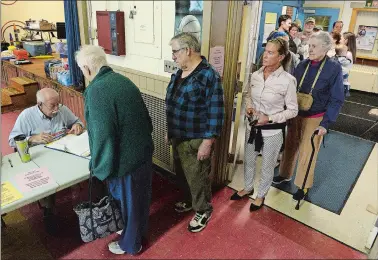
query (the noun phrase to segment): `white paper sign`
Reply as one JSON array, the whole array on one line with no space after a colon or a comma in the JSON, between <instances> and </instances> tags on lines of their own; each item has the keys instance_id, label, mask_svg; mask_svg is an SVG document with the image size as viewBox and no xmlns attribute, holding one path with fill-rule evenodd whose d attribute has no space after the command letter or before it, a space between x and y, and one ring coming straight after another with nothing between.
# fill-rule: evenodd
<instances>
[{"instance_id":1,"label":"white paper sign","mask_svg":"<svg viewBox=\"0 0 378 260\"><path fill-rule=\"evenodd\" d=\"M263 43L266 43L267 41L267 39L271 32L275 30L276 27L275 24L264 24L264 30L263 39Z\"/></svg>"},{"instance_id":2,"label":"white paper sign","mask_svg":"<svg viewBox=\"0 0 378 260\"><path fill-rule=\"evenodd\" d=\"M210 48L209 62L217 71L220 75L221 77L223 76L224 62L224 46L215 46L217 47Z\"/></svg>"},{"instance_id":3,"label":"white paper sign","mask_svg":"<svg viewBox=\"0 0 378 260\"><path fill-rule=\"evenodd\" d=\"M36 168L36 169L28 171L28 172L16 175L16 181L20 188L23 192L27 192L38 188L56 183L52 177L51 173L46 169L48 168Z\"/></svg>"}]
</instances>

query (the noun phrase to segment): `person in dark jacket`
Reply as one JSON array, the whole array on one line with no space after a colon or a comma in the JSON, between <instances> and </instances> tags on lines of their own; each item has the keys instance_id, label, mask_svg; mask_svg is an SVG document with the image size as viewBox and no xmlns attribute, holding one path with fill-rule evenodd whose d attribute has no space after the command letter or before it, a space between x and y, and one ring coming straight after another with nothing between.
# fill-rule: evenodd
<instances>
[{"instance_id":1,"label":"person in dark jacket","mask_svg":"<svg viewBox=\"0 0 378 260\"><path fill-rule=\"evenodd\" d=\"M275 32L282 32L286 33L289 38L289 50L295 54L297 53L297 46L289 32L289 30L292 24L292 19L290 15L281 15L278 20L278 23L279 27L275 30L271 32L267 39L267 42L274 39L273 37L272 37ZM263 44L263 46L264 48L266 44Z\"/></svg>"},{"instance_id":2,"label":"person in dark jacket","mask_svg":"<svg viewBox=\"0 0 378 260\"><path fill-rule=\"evenodd\" d=\"M305 111L299 106L299 110L298 117L294 118L288 128L288 132L285 144L285 149L280 167L280 175L273 178L273 183L277 184L290 181L295 169L297 157L298 161L295 183L299 190L292 196L296 200L302 200L309 190L313 185L314 172L317 156L321 145L322 137L326 134L331 123L335 122L337 117L344 102L344 92L342 70L341 65L336 61L329 58L326 54L332 46L332 40L328 32L320 32L311 36L309 42L309 58L301 62L297 67L294 73L297 81L299 92L304 93L312 93L313 102L309 110ZM317 136L314 138L315 148L315 152L308 177L303 190L301 189L309 162L310 156L312 149L310 139L315 130L319 131Z\"/></svg>"},{"instance_id":3,"label":"person in dark jacket","mask_svg":"<svg viewBox=\"0 0 378 260\"><path fill-rule=\"evenodd\" d=\"M154 148L151 134L153 129L151 119L140 92L136 85L129 79L122 75L113 71L107 64L105 52L100 46L83 46L76 55L76 60L84 75L90 82L84 93L85 103L84 109L87 126L91 156L89 167L95 177L107 181L111 195L119 202L124 222L124 228L118 241L112 242L108 245L111 252L115 254L122 254L126 253L135 254L141 251L142 247L141 243L142 237L146 235L148 222L151 193L152 165L152 156Z\"/></svg>"}]
</instances>

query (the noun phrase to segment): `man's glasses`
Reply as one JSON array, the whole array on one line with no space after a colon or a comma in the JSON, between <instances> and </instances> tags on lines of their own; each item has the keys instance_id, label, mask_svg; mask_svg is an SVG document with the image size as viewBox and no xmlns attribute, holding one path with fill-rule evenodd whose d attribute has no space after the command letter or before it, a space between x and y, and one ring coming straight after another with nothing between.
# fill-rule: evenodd
<instances>
[{"instance_id":1,"label":"man's glasses","mask_svg":"<svg viewBox=\"0 0 378 260\"><path fill-rule=\"evenodd\" d=\"M50 110L59 110L62 106L62 104L56 104L52 106L48 106L44 103L42 102L43 105Z\"/></svg>"},{"instance_id":2,"label":"man's glasses","mask_svg":"<svg viewBox=\"0 0 378 260\"><path fill-rule=\"evenodd\" d=\"M176 52L177 54L180 50L185 49L187 48L181 48L177 50L172 50L172 55L176 56Z\"/></svg>"}]
</instances>

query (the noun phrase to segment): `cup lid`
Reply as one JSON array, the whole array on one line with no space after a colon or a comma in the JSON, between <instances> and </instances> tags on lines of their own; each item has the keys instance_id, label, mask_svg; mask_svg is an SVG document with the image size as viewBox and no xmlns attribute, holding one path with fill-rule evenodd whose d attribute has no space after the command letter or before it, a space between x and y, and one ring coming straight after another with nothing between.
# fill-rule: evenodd
<instances>
[{"instance_id":1,"label":"cup lid","mask_svg":"<svg viewBox=\"0 0 378 260\"><path fill-rule=\"evenodd\" d=\"M15 141L22 141L26 139L26 135L22 134L23 135L19 135L14 138Z\"/></svg>"}]
</instances>

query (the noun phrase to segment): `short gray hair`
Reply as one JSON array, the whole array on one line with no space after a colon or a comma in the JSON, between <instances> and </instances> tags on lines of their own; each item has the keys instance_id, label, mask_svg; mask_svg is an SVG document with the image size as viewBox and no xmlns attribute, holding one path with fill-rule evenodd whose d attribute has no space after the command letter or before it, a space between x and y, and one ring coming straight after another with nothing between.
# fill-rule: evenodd
<instances>
[{"instance_id":1,"label":"short gray hair","mask_svg":"<svg viewBox=\"0 0 378 260\"><path fill-rule=\"evenodd\" d=\"M311 34L310 40L312 38L318 39L317 40L322 43L322 46L325 51L326 52L327 52L332 48L333 42L331 37L329 33L324 31L320 31L316 33L315 32L312 36Z\"/></svg>"},{"instance_id":2,"label":"short gray hair","mask_svg":"<svg viewBox=\"0 0 378 260\"><path fill-rule=\"evenodd\" d=\"M75 53L75 57L77 64L78 62L79 67L87 66L90 70L96 73L102 68L100 67L107 66L108 64L106 59L106 55L102 47L93 45L83 45L80 49L80 50Z\"/></svg>"},{"instance_id":3,"label":"short gray hair","mask_svg":"<svg viewBox=\"0 0 378 260\"><path fill-rule=\"evenodd\" d=\"M178 34L171 39L170 44L171 46L172 42L172 41L177 40L180 46L180 48L189 48L193 50L194 52L199 53L200 53L201 49L201 47L197 37L192 34L187 32L183 32L183 33Z\"/></svg>"},{"instance_id":4,"label":"short gray hair","mask_svg":"<svg viewBox=\"0 0 378 260\"><path fill-rule=\"evenodd\" d=\"M39 89L36 94L37 103L41 103L42 101L42 103L46 101L45 100L44 96L40 91Z\"/></svg>"},{"instance_id":5,"label":"short gray hair","mask_svg":"<svg viewBox=\"0 0 378 260\"><path fill-rule=\"evenodd\" d=\"M50 88L44 88L37 91L36 94L37 103L44 103L46 98L46 95L54 96L59 97L59 93L54 89Z\"/></svg>"}]
</instances>

